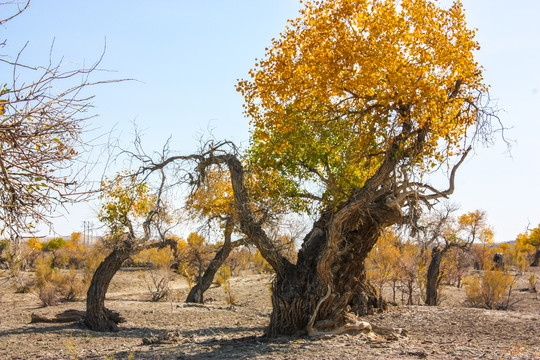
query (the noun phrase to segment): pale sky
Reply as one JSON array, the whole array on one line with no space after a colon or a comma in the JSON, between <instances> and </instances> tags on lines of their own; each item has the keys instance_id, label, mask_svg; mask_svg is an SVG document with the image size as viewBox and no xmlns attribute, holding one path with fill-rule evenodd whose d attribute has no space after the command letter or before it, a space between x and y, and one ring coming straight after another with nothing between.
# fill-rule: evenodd
<instances>
[{"instance_id":1,"label":"pale sky","mask_svg":"<svg viewBox=\"0 0 540 360\"><path fill-rule=\"evenodd\" d=\"M106 132L115 127L115 132L126 143L132 138L134 120L144 132L143 140L148 149L158 150L168 137L172 135L171 148L187 153L196 150L197 138L211 129L215 137L247 145L249 131L248 120L242 114L242 97L234 90L237 79L245 77L257 58L263 57L265 48L283 29L288 18L296 17L300 4L296 0L128 1L34 0L26 12L0 29L2 39L8 39L2 53L13 55L28 41L22 60L35 65L47 63L51 42L55 41L53 57L82 66L91 64L99 57L106 42L106 52L101 68L117 72L101 74L99 78L132 78L138 81L103 86L93 89L95 112L99 115L90 126L100 132ZM506 136L513 141L510 156L500 136L493 147L477 149L476 154L468 159L457 174L456 190L451 200L461 205L461 211L485 210L498 242L512 240L529 225L535 226L540 223L540 79L540 0L463 0L470 27L478 28L477 38L482 48L476 57L485 70L486 83L491 85L490 94L500 110L500 119L508 129ZM82 231L82 220L93 221L96 226L95 206L77 206L63 219L56 220L55 233L66 235L74 231Z\"/></svg>"}]
</instances>

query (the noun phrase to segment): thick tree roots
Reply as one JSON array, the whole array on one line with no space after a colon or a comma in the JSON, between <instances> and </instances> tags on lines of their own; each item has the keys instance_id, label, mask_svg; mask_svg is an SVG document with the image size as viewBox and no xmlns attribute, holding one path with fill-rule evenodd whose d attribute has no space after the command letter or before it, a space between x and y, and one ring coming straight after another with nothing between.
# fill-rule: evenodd
<instances>
[{"instance_id":1,"label":"thick tree roots","mask_svg":"<svg viewBox=\"0 0 540 360\"><path fill-rule=\"evenodd\" d=\"M328 290L325 296L319 300L306 328L307 335L313 337L329 335L334 335L353 332L359 332L371 335L375 334L380 336L397 338L400 336L405 336L406 332L400 328L390 328L377 326L361 320L358 316L350 312L346 313L344 317L346 320L345 324L338 326L334 321L326 319L327 320L316 321L317 314L322 304L331 294L331 289L328 285Z\"/></svg>"},{"instance_id":2,"label":"thick tree roots","mask_svg":"<svg viewBox=\"0 0 540 360\"><path fill-rule=\"evenodd\" d=\"M104 332L115 332L119 331L118 323L126 322L125 319L117 312L104 308L98 315L86 316L84 320L85 325L90 329L95 331Z\"/></svg>"}]
</instances>

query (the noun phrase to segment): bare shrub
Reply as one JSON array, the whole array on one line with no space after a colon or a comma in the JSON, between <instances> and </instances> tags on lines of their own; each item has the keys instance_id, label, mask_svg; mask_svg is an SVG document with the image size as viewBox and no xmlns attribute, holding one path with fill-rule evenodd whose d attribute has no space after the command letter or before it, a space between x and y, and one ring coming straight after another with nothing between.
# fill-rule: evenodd
<instances>
[{"instance_id":1,"label":"bare shrub","mask_svg":"<svg viewBox=\"0 0 540 360\"><path fill-rule=\"evenodd\" d=\"M482 275L475 275L465 280L465 288L467 301L473 306L481 307L489 309L507 309L510 305L512 289L515 280L513 276L502 271L496 270L486 270Z\"/></svg>"},{"instance_id":2,"label":"bare shrub","mask_svg":"<svg viewBox=\"0 0 540 360\"><path fill-rule=\"evenodd\" d=\"M79 277L74 267L72 267L68 273L58 273L56 277L55 276L55 281L59 289L62 296L62 300L67 301L73 301L77 300L80 296L84 294L87 289L88 285L87 283L85 284L84 280Z\"/></svg>"},{"instance_id":3,"label":"bare shrub","mask_svg":"<svg viewBox=\"0 0 540 360\"><path fill-rule=\"evenodd\" d=\"M39 298L44 306L53 306L57 304L58 300L58 288L52 283L48 281L44 281L38 288L38 294Z\"/></svg>"},{"instance_id":4,"label":"bare shrub","mask_svg":"<svg viewBox=\"0 0 540 360\"><path fill-rule=\"evenodd\" d=\"M135 264L141 265L150 267L147 271L141 272L141 274L145 281L150 294L151 301L157 302L169 296L171 291L169 284L174 278L174 274L170 268L174 258L170 248L157 249L158 248L147 249L132 257Z\"/></svg>"}]
</instances>

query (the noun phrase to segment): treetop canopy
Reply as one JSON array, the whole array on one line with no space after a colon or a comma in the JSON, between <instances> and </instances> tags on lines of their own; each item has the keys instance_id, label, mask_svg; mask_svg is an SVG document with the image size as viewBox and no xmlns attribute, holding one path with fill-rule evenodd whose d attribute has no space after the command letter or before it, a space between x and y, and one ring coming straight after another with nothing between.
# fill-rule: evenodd
<instances>
[{"instance_id":1,"label":"treetop canopy","mask_svg":"<svg viewBox=\"0 0 540 360\"><path fill-rule=\"evenodd\" d=\"M482 69L474 59L474 52L479 49L474 30L467 29L462 4L457 0L449 9L444 9L432 0L324 0L306 2L298 18L290 21L285 32L273 41L264 58L258 61L250 72L250 79L239 81L237 88L245 98L245 113L250 118L252 129L251 159L255 167L271 173L271 178L283 194L321 200L325 204L346 198L352 190L361 187L376 171L393 145L399 143L399 151L394 155L410 170L425 172L445 162L462 151L468 128L476 123L482 110L478 105L481 95L487 91L482 79Z\"/></svg>"}]
</instances>

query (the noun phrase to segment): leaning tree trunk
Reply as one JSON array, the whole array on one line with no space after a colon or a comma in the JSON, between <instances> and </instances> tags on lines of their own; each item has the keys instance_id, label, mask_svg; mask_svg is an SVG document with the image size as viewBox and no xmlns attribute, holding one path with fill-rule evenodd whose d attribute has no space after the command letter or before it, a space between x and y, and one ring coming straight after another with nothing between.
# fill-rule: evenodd
<instances>
[{"instance_id":1,"label":"leaning tree trunk","mask_svg":"<svg viewBox=\"0 0 540 360\"><path fill-rule=\"evenodd\" d=\"M390 175L397 165L396 154L399 149L401 137L392 146L384 161L373 176L359 189L349 196L348 200L324 213L304 240L298 255L296 264L291 263L275 246L253 214L248 193L244 181L244 172L242 164L234 155L213 156L207 164L226 163L229 168L240 230L247 236L247 241L253 243L276 272L272 288L272 301L273 309L269 325L266 332L267 336L290 335L302 333L313 335L323 332L339 333L344 331L365 329L365 323L356 320L351 314L365 315L380 304L376 291L367 281L364 264L369 253L386 227L403 221L402 204L404 197L396 198L392 191L387 191L381 186L389 181ZM451 188L439 194L448 194L452 192ZM199 168L204 170L205 162Z\"/></svg>"},{"instance_id":2,"label":"leaning tree trunk","mask_svg":"<svg viewBox=\"0 0 540 360\"><path fill-rule=\"evenodd\" d=\"M442 254L441 250L437 247L432 249L431 256L431 260L428 269L427 274L426 293L426 297L425 304L431 306L436 306L438 303L438 292L439 278L440 266L442 258Z\"/></svg>"},{"instance_id":3,"label":"leaning tree trunk","mask_svg":"<svg viewBox=\"0 0 540 360\"><path fill-rule=\"evenodd\" d=\"M104 304L106 293L112 279L121 267L125 260L127 260L132 254L130 248L123 248L119 249L114 249L103 261L99 266L94 274L89 288L87 294L87 298L85 324L92 330L105 332L112 331L118 331L117 324L119 320L117 316L111 311L105 308Z\"/></svg>"},{"instance_id":4,"label":"leaning tree trunk","mask_svg":"<svg viewBox=\"0 0 540 360\"><path fill-rule=\"evenodd\" d=\"M216 254L210 263L201 279L190 291L186 299L186 303L198 303L202 304L204 300L203 296L205 291L210 287L217 272L228 257L233 248L231 240L232 228L232 221L228 220L226 226L224 243L221 249Z\"/></svg>"},{"instance_id":5,"label":"leaning tree trunk","mask_svg":"<svg viewBox=\"0 0 540 360\"><path fill-rule=\"evenodd\" d=\"M376 203L364 209L346 208L323 218L315 224L313 229L306 237L299 253L297 263L277 273L272 288L272 301L273 309L267 335L271 336L284 335L297 335L301 333L316 334L327 330L335 332L347 328L351 313L358 315L366 315L383 306L374 288L367 281L364 265L366 257L378 239L383 229L401 219L401 211L387 207L382 203Z\"/></svg>"},{"instance_id":6,"label":"leaning tree trunk","mask_svg":"<svg viewBox=\"0 0 540 360\"><path fill-rule=\"evenodd\" d=\"M538 267L540 262L540 247L538 248L537 248L534 256L530 266L534 267Z\"/></svg>"}]
</instances>

